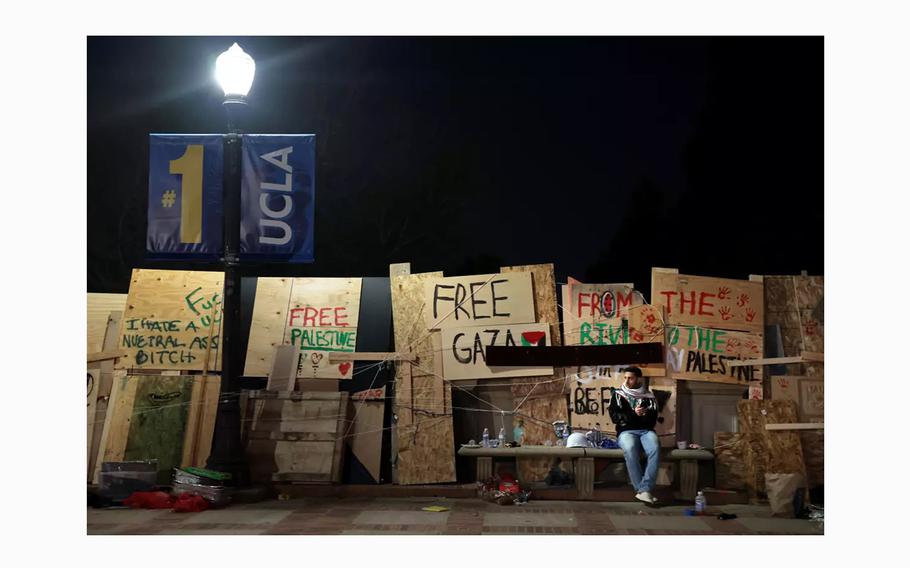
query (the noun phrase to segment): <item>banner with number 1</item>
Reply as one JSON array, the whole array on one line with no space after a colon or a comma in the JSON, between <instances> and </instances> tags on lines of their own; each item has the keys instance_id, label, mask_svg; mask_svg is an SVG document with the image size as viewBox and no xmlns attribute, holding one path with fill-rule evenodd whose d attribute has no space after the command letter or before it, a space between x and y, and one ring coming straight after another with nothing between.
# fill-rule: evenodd
<instances>
[{"instance_id":1,"label":"banner with number 1","mask_svg":"<svg viewBox=\"0 0 910 568\"><path fill-rule=\"evenodd\" d=\"M147 236L147 257L160 259L177 258L212 259L221 256L223 241L222 210L223 138L221 134L203 135L150 134L148 227Z\"/></svg>"}]
</instances>

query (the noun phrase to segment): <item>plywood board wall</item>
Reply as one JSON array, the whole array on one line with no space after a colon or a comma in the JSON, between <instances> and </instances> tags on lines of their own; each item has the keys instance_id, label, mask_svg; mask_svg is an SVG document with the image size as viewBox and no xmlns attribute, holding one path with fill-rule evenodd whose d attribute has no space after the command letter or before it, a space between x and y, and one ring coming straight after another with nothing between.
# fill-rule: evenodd
<instances>
[{"instance_id":1,"label":"plywood board wall","mask_svg":"<svg viewBox=\"0 0 910 568\"><path fill-rule=\"evenodd\" d=\"M220 370L221 313L223 298L223 272L134 269L120 331L119 349L126 353L118 361L116 369Z\"/></svg>"},{"instance_id":2,"label":"plywood board wall","mask_svg":"<svg viewBox=\"0 0 910 568\"><path fill-rule=\"evenodd\" d=\"M245 370L245 376L266 376L271 368L274 348L279 345L293 345L299 349L297 377L308 379L351 379L354 365L350 362L330 364L328 354L332 352L355 352L362 283L362 278L258 278Z\"/></svg>"}]
</instances>

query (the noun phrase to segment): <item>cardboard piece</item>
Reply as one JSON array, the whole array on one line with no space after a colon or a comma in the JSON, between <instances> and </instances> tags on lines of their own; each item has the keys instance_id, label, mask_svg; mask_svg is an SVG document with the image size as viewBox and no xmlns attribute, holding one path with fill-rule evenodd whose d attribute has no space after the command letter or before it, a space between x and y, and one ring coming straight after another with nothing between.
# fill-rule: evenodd
<instances>
[{"instance_id":1,"label":"cardboard piece","mask_svg":"<svg viewBox=\"0 0 910 568\"><path fill-rule=\"evenodd\" d=\"M444 375L448 380L465 379L486 379L512 377L541 376L549 376L553 374L553 367L544 366L530 367L487 366L484 352L486 347L494 345L519 346L539 346L550 345L549 325L531 324L478 326L462 328L444 328L441 332L442 349L441 353Z\"/></svg>"},{"instance_id":2,"label":"cardboard piece","mask_svg":"<svg viewBox=\"0 0 910 568\"><path fill-rule=\"evenodd\" d=\"M424 284L424 292L426 329L433 330L481 325L488 326L499 326L509 324L536 323L531 272L511 272L505 273L432 279Z\"/></svg>"}]
</instances>

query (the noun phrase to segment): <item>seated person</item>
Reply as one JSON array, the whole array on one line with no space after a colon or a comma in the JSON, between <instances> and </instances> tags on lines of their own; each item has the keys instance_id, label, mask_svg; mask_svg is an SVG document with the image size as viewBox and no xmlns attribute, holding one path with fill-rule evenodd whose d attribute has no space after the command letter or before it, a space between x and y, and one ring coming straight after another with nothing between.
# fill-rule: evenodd
<instances>
[{"instance_id":1,"label":"seated person","mask_svg":"<svg viewBox=\"0 0 910 568\"><path fill-rule=\"evenodd\" d=\"M654 429L658 416L658 406L656 398L646 385L640 367L628 367L623 369L623 383L620 389L611 389L612 393L609 408L609 414L616 427L619 445L623 451L629 476L636 493L635 498L648 504L654 504L658 500L650 494L655 485L658 470L659 450L659 441ZM641 467L641 449L647 457L647 463L643 474Z\"/></svg>"}]
</instances>

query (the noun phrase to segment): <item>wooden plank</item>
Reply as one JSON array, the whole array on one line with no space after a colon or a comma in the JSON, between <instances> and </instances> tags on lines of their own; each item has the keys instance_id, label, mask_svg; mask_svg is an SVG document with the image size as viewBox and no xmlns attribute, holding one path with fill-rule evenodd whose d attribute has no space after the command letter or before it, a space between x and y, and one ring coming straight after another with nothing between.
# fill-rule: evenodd
<instances>
[{"instance_id":1,"label":"wooden plank","mask_svg":"<svg viewBox=\"0 0 910 568\"><path fill-rule=\"evenodd\" d=\"M288 277L258 277L257 281L244 374L246 376L268 376L273 366L273 359L276 347L285 344L285 335L293 279Z\"/></svg>"},{"instance_id":2,"label":"wooden plank","mask_svg":"<svg viewBox=\"0 0 910 568\"><path fill-rule=\"evenodd\" d=\"M439 359L442 363L444 374L447 380L470 379L491 379L513 377L548 376L553 374L553 367L544 365L534 366L487 366L484 349L496 345L520 345L532 347L550 345L550 325L545 324L525 324L478 326L461 328L446 327L441 332L441 351Z\"/></svg>"},{"instance_id":3,"label":"wooden plank","mask_svg":"<svg viewBox=\"0 0 910 568\"><path fill-rule=\"evenodd\" d=\"M92 482L98 484L102 461L122 461L123 452L125 448L131 418L131 414L137 381L129 381L125 371L117 370L114 374L110 400L109 400L98 451L92 475Z\"/></svg>"},{"instance_id":4,"label":"wooden plank","mask_svg":"<svg viewBox=\"0 0 910 568\"><path fill-rule=\"evenodd\" d=\"M205 467L211 451L217 415L218 404L220 396L221 377L216 375L208 375L203 377L204 384L203 391L202 413L196 435L195 450L192 461L195 467Z\"/></svg>"},{"instance_id":5,"label":"wooden plank","mask_svg":"<svg viewBox=\"0 0 910 568\"><path fill-rule=\"evenodd\" d=\"M133 269L129 294L120 331L119 348L126 351L115 367L119 369L163 369L184 371L204 369L208 343L209 326L216 325L220 345L220 317L223 294L223 272ZM220 369L220 352L216 346L210 352L212 370ZM217 316L210 315L214 305Z\"/></svg>"},{"instance_id":6,"label":"wooden plank","mask_svg":"<svg viewBox=\"0 0 910 568\"><path fill-rule=\"evenodd\" d=\"M741 367L760 366L781 364L794 363L801 363L806 361L800 356L798 357L786 357L764 358L739 360L729 361L725 364L730 367Z\"/></svg>"},{"instance_id":7,"label":"wooden plank","mask_svg":"<svg viewBox=\"0 0 910 568\"><path fill-rule=\"evenodd\" d=\"M105 351L90 353L87 356L87 363L89 364L102 361L118 359L124 355L126 351L120 350L115 350L113 351Z\"/></svg>"},{"instance_id":8,"label":"wooden plank","mask_svg":"<svg viewBox=\"0 0 910 568\"><path fill-rule=\"evenodd\" d=\"M426 329L434 330L475 325L498 325L528 323L535 323L534 300L531 272L514 272L512 273L440 278L424 283L424 293Z\"/></svg>"},{"instance_id":9,"label":"wooden plank","mask_svg":"<svg viewBox=\"0 0 910 568\"><path fill-rule=\"evenodd\" d=\"M89 369L87 373L87 438L86 436L87 448L86 458L87 466L87 475L91 477L93 464L92 455L93 441L95 437L96 425L99 432L103 426L95 424L99 421L96 414L98 399L97 390L100 384L100 377L101 373L100 369Z\"/></svg>"},{"instance_id":10,"label":"wooden plank","mask_svg":"<svg viewBox=\"0 0 910 568\"><path fill-rule=\"evenodd\" d=\"M672 378L730 384L745 384L763 379L761 366L749 365L747 361L762 354L763 338L760 334L688 326L670 325L668 329L667 369Z\"/></svg>"},{"instance_id":11,"label":"wooden plank","mask_svg":"<svg viewBox=\"0 0 910 568\"><path fill-rule=\"evenodd\" d=\"M804 362L824 362L824 354L815 352L802 351L801 356Z\"/></svg>"},{"instance_id":12,"label":"wooden plank","mask_svg":"<svg viewBox=\"0 0 910 568\"><path fill-rule=\"evenodd\" d=\"M335 432L333 464L332 467L332 481L339 484L342 480L342 468L344 453L345 435L348 429L349 421L349 398L348 393L343 392L339 398L338 409L339 418Z\"/></svg>"},{"instance_id":13,"label":"wooden plank","mask_svg":"<svg viewBox=\"0 0 910 568\"><path fill-rule=\"evenodd\" d=\"M488 365L508 366L550 365L557 366L596 365L629 365L639 363L661 363L664 359L662 344L654 343L641 343L643 344L613 345L572 346L519 347L491 346L486 348L486 360Z\"/></svg>"},{"instance_id":14,"label":"wooden plank","mask_svg":"<svg viewBox=\"0 0 910 568\"><path fill-rule=\"evenodd\" d=\"M102 429L107 415L108 402L110 398L113 381L114 367L114 360L105 360L96 365L100 371L93 395L96 400L94 404L95 409L93 422L95 426L91 433L89 452L88 482L92 482L96 462L101 444ZM109 314L101 351L110 351L115 349L119 340L119 329L122 315L122 311L113 311Z\"/></svg>"},{"instance_id":15,"label":"wooden plank","mask_svg":"<svg viewBox=\"0 0 910 568\"><path fill-rule=\"evenodd\" d=\"M109 315L112 311L120 314L124 311L127 300L127 294L97 293L87 293L87 353L102 351Z\"/></svg>"},{"instance_id":16,"label":"wooden plank","mask_svg":"<svg viewBox=\"0 0 910 568\"><path fill-rule=\"evenodd\" d=\"M764 298L763 283L754 281L718 278L679 274L652 268L652 305L667 310L669 323L757 333L763 333L764 319Z\"/></svg>"},{"instance_id":17,"label":"wooden plank","mask_svg":"<svg viewBox=\"0 0 910 568\"><path fill-rule=\"evenodd\" d=\"M766 424L765 427L768 430L813 430L824 429L824 423L786 423L784 424Z\"/></svg>"},{"instance_id":18,"label":"wooden plank","mask_svg":"<svg viewBox=\"0 0 910 568\"><path fill-rule=\"evenodd\" d=\"M805 362L816 358L824 352L824 282L822 277L798 276L773 276L769 275L764 278L765 286L766 324L779 326L783 345L783 356L801 356L804 352L813 354L803 358ZM788 365L786 374L811 376L824 374L820 360L811 362L793 363Z\"/></svg>"},{"instance_id":19,"label":"wooden plank","mask_svg":"<svg viewBox=\"0 0 910 568\"><path fill-rule=\"evenodd\" d=\"M192 395L188 410L187 424L183 438L183 451L180 466L185 467L193 466L198 467L204 467L211 450L218 400L220 393L220 376L214 375L195 375L191 377L185 377L184 380L192 381Z\"/></svg>"},{"instance_id":20,"label":"wooden plank","mask_svg":"<svg viewBox=\"0 0 910 568\"><path fill-rule=\"evenodd\" d=\"M381 389L371 389L378 391L379 400L371 400L370 390L353 393L352 398L358 400L355 404L355 416L351 431L345 441L351 448L353 456L361 463L370 474L376 483L380 483L383 426L386 386Z\"/></svg>"},{"instance_id":21,"label":"wooden plank","mask_svg":"<svg viewBox=\"0 0 910 568\"><path fill-rule=\"evenodd\" d=\"M272 364L271 369L268 375L267 390L272 391L291 391L295 390L298 362L300 355L299 351L295 346L279 344L273 348Z\"/></svg>"},{"instance_id":22,"label":"wooden plank","mask_svg":"<svg viewBox=\"0 0 910 568\"><path fill-rule=\"evenodd\" d=\"M329 355L329 363L332 364L348 361L396 361L417 362L417 358L414 353L380 352L369 353L365 352L355 352L351 353L343 352L331 352Z\"/></svg>"}]
</instances>

